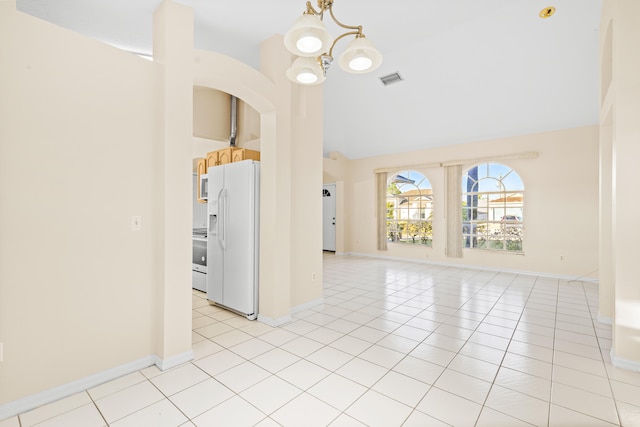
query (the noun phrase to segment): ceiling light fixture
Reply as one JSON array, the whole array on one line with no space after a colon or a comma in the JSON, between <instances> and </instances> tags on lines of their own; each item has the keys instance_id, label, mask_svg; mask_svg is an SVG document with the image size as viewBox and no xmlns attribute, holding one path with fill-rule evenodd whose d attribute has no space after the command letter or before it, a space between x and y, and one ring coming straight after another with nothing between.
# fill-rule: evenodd
<instances>
[{"instance_id":1,"label":"ceiling light fixture","mask_svg":"<svg viewBox=\"0 0 640 427\"><path fill-rule=\"evenodd\" d=\"M354 35L355 39L350 42L338 60L340 67L347 72L358 74L372 71L378 68L382 61L382 55L365 36L362 31L362 26L352 26L346 25L337 20L333 12L333 0L317 0L319 11L312 6L310 1L306 1L306 11L295 22L293 26L285 35L284 42L287 49L292 53L298 56L286 73L288 78L295 83L309 85L320 84L325 80L327 71L333 62L333 49L338 41L347 36ZM326 10L336 24L348 31L333 39L326 29L322 21Z\"/></svg>"},{"instance_id":2,"label":"ceiling light fixture","mask_svg":"<svg viewBox=\"0 0 640 427\"><path fill-rule=\"evenodd\" d=\"M551 6L550 6L541 10L539 14L539 17L545 19L550 17L555 13L556 9L555 7Z\"/></svg>"}]
</instances>

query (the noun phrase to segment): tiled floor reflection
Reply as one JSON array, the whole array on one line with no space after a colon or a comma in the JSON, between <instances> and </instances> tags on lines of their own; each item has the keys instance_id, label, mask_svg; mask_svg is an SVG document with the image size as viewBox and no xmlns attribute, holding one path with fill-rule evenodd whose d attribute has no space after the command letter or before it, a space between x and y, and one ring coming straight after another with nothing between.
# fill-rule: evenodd
<instances>
[{"instance_id":1,"label":"tiled floor reflection","mask_svg":"<svg viewBox=\"0 0 640 427\"><path fill-rule=\"evenodd\" d=\"M0 427L53 426L328 426L591 426L640 425L640 374L613 368L609 359L611 327L597 322L598 290L595 284L534 276L447 267L417 263L324 254L324 304L295 314L292 322L277 329L253 322L208 304L203 293L193 291L193 347L196 360L163 373L153 366L55 403L0 422Z\"/></svg>"}]
</instances>

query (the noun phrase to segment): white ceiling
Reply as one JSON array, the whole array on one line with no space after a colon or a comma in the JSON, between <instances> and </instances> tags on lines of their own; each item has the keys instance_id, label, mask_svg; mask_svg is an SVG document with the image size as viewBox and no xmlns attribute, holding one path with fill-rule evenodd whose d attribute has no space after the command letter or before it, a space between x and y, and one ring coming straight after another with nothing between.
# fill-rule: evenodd
<instances>
[{"instance_id":1,"label":"white ceiling","mask_svg":"<svg viewBox=\"0 0 640 427\"><path fill-rule=\"evenodd\" d=\"M335 0L334 9L337 18L348 25L362 25L364 33L384 55L383 65L371 74L353 75L344 72L335 63L324 84L324 152L339 151L349 158L355 158L596 124L598 120L598 34L602 0ZM284 34L305 8L305 0L174 0L195 9L195 47L225 53L258 69L260 42L277 33ZM130 51L150 54L152 39L152 15L163 0L16 0L19 10ZM378 77L397 71L406 80L384 87ZM557 13L549 19L538 18L538 12L548 6L556 6ZM329 31L335 36L341 32L325 18ZM347 42L340 41L333 52L338 57Z\"/></svg>"}]
</instances>

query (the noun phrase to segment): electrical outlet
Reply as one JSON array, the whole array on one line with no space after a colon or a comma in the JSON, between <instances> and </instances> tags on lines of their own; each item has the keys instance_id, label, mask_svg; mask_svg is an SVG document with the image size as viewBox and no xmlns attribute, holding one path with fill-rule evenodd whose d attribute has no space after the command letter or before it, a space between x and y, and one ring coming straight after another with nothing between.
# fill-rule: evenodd
<instances>
[{"instance_id":1,"label":"electrical outlet","mask_svg":"<svg viewBox=\"0 0 640 427\"><path fill-rule=\"evenodd\" d=\"M314 272L312 272L311 276L311 280L314 281L316 280L316 273Z\"/></svg>"},{"instance_id":2,"label":"electrical outlet","mask_svg":"<svg viewBox=\"0 0 640 427\"><path fill-rule=\"evenodd\" d=\"M564 255L560 255L560 261L564 261Z\"/></svg>"},{"instance_id":3,"label":"electrical outlet","mask_svg":"<svg viewBox=\"0 0 640 427\"><path fill-rule=\"evenodd\" d=\"M0 362L3 362L3 342L0 342Z\"/></svg>"},{"instance_id":4,"label":"electrical outlet","mask_svg":"<svg viewBox=\"0 0 640 427\"><path fill-rule=\"evenodd\" d=\"M141 216L131 216L131 231L141 231Z\"/></svg>"}]
</instances>

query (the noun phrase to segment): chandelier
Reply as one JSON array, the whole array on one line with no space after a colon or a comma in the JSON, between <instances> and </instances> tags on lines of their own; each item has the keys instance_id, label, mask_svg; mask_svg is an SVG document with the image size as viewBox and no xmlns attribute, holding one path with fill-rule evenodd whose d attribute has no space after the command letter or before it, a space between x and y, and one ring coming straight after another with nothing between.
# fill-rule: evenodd
<instances>
[{"instance_id":1,"label":"chandelier","mask_svg":"<svg viewBox=\"0 0 640 427\"><path fill-rule=\"evenodd\" d=\"M342 69L348 72L357 74L370 72L378 68L382 61L382 55L365 36L362 31L362 26L352 26L346 25L337 20L333 12L333 0L317 0L319 11L312 6L310 1L306 1L306 11L295 22L293 26L286 34L284 38L284 44L289 51L298 56L286 73L288 78L297 84L313 85L322 83L326 77L326 73L333 62L333 50L337 42L343 38L351 35L355 36L338 59L339 64ZM327 10L335 23L348 31L333 39L326 29L322 21Z\"/></svg>"}]
</instances>

